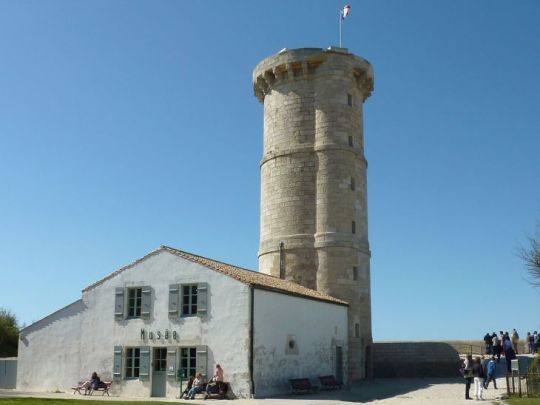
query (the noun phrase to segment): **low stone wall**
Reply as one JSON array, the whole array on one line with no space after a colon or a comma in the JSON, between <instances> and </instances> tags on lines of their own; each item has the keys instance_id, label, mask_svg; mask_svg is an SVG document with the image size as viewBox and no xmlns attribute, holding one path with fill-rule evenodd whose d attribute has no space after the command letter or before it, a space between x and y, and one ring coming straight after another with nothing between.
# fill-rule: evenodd
<instances>
[{"instance_id":1,"label":"low stone wall","mask_svg":"<svg viewBox=\"0 0 540 405\"><path fill-rule=\"evenodd\" d=\"M373 361L373 377L378 378L394 378L399 377L404 378L427 377L459 377L458 371L460 363L460 358L458 353L450 344L442 342L379 342L372 345Z\"/></svg>"},{"instance_id":2,"label":"low stone wall","mask_svg":"<svg viewBox=\"0 0 540 405\"><path fill-rule=\"evenodd\" d=\"M16 388L17 364L17 358L13 357L14 358L0 358L0 389L12 389Z\"/></svg>"}]
</instances>

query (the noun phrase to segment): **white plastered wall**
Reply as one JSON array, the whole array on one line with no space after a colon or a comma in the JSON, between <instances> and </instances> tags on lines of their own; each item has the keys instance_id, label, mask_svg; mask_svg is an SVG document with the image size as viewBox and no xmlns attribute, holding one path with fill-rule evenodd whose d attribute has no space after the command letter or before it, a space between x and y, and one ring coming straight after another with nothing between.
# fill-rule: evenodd
<instances>
[{"instance_id":1,"label":"white plastered wall","mask_svg":"<svg viewBox=\"0 0 540 405\"><path fill-rule=\"evenodd\" d=\"M225 379L230 382L232 391L236 396L243 397L250 395L248 358L249 354L249 287L227 276L164 251L159 251L140 262L84 292L81 300L25 329L19 347L19 362L17 384L19 389L42 391L61 390L66 391L79 380L86 380L94 370L105 380L112 380L113 356L114 346L189 347L204 345L208 346L208 374L212 373L216 363L220 363L225 371ZM169 319L168 312L169 284L201 283L208 283L208 315L202 318L196 317ZM152 310L150 320L136 319L117 321L114 316L115 288L150 285L152 289ZM149 397L151 393L151 379L147 381L123 380L113 383L113 393L121 396L138 397ZM142 327L147 331L170 331L169 339L140 340ZM167 397L174 398L179 392L178 382L173 378L167 378ZM178 335L176 342L172 338L172 331L176 331Z\"/></svg>"},{"instance_id":2,"label":"white plastered wall","mask_svg":"<svg viewBox=\"0 0 540 405\"><path fill-rule=\"evenodd\" d=\"M314 384L318 381L318 376L331 374L336 375L335 346L341 346L343 351L343 383L347 382L347 307L335 304L292 296L259 289L254 290L254 375L255 397L270 396L290 392L289 378L310 378ZM294 349L288 345L289 340L295 340Z\"/></svg>"}]
</instances>

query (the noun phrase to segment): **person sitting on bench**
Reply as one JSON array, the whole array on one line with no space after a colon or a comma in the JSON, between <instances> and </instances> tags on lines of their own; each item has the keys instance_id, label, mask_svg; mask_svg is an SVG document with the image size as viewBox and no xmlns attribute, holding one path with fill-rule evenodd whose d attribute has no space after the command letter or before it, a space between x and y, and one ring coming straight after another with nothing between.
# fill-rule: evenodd
<instances>
[{"instance_id":1,"label":"person sitting on bench","mask_svg":"<svg viewBox=\"0 0 540 405\"><path fill-rule=\"evenodd\" d=\"M182 398L187 399L189 391L190 391L193 385L194 379L195 379L195 375L191 375L189 379L186 387L182 394Z\"/></svg>"},{"instance_id":2,"label":"person sitting on bench","mask_svg":"<svg viewBox=\"0 0 540 405\"><path fill-rule=\"evenodd\" d=\"M100 386L101 381L99 377L95 371L92 374L90 381L85 384L85 391L84 395L87 395L91 393L91 391L98 389Z\"/></svg>"},{"instance_id":3,"label":"person sitting on bench","mask_svg":"<svg viewBox=\"0 0 540 405\"><path fill-rule=\"evenodd\" d=\"M192 388L189 390L187 399L194 399L195 395L203 391L205 382L202 373L198 372L200 373L197 373L196 377L193 382Z\"/></svg>"},{"instance_id":4,"label":"person sitting on bench","mask_svg":"<svg viewBox=\"0 0 540 405\"><path fill-rule=\"evenodd\" d=\"M224 379L224 372L220 364L217 364L216 367L215 372L212 378L206 387L206 397L207 397L211 394L215 394L220 392L222 389L221 385L222 386Z\"/></svg>"}]
</instances>

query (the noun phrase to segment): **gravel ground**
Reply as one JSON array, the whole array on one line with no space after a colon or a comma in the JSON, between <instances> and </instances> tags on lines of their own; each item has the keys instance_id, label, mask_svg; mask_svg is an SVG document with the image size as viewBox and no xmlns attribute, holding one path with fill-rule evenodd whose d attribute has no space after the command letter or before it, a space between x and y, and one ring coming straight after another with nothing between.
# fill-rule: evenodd
<instances>
[{"instance_id":1,"label":"gravel ground","mask_svg":"<svg viewBox=\"0 0 540 405\"><path fill-rule=\"evenodd\" d=\"M285 405L289 404L302 405L329 405L363 403L378 404L403 404L428 405L473 404L481 401L465 401L464 396L464 384L462 378L448 379L437 378L431 379L413 378L415 379L380 379L366 380L353 385L350 389L312 394L290 396L278 398L258 399L223 400L218 402L214 400L200 400L184 401L195 404L205 404L214 403L236 405ZM20 392L13 390L0 390L0 397L15 396L28 396L50 398L66 398L110 400L135 400L148 401L148 398L101 397L101 395L89 397L74 395L70 393L42 393ZM506 393L505 379L500 377L497 381L498 391L491 387L484 391L484 403L491 403L500 399L502 395ZM178 400L160 399L164 402L178 402Z\"/></svg>"}]
</instances>

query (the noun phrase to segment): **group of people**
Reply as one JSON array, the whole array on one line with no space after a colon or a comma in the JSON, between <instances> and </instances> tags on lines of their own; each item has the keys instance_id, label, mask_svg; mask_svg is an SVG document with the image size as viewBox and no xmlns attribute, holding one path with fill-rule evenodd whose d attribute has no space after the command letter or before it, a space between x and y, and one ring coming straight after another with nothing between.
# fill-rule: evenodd
<instances>
[{"instance_id":1,"label":"group of people","mask_svg":"<svg viewBox=\"0 0 540 405\"><path fill-rule=\"evenodd\" d=\"M519 336L516 330L514 328L511 335L506 332L500 331L498 336L494 331L492 334L487 333L484 337L485 347L485 354L490 355L497 359L497 362L500 362L501 355L504 355L507 363L507 369L509 373L511 370L511 360L515 359L518 352Z\"/></svg>"},{"instance_id":2,"label":"group of people","mask_svg":"<svg viewBox=\"0 0 540 405\"><path fill-rule=\"evenodd\" d=\"M207 384L203 374L199 372L195 376L191 376L188 382L187 388L184 391L182 395L184 399L194 399L196 394L201 393L204 391L205 395L205 399L211 394L223 390L222 386L224 379L224 373L222 367L217 363L214 374L210 381Z\"/></svg>"},{"instance_id":3,"label":"group of people","mask_svg":"<svg viewBox=\"0 0 540 405\"><path fill-rule=\"evenodd\" d=\"M485 347L485 353L488 355L496 355L500 360L500 355L504 353L505 343L512 346L515 354L519 354L519 349L520 337L515 328L511 333L500 331L498 336L494 331L491 335L488 331L484 337ZM540 346L540 335L536 330L532 334L528 332L524 342L529 354L534 354Z\"/></svg>"},{"instance_id":4,"label":"group of people","mask_svg":"<svg viewBox=\"0 0 540 405\"><path fill-rule=\"evenodd\" d=\"M484 363L480 357L476 357L473 361L472 355L468 355L463 363L462 372L465 379L466 386L465 391L465 399L471 400L470 393L470 388L473 381L475 386L474 395L477 400L483 400L483 389L487 389L492 380L494 388L497 389L496 380L496 364L494 355L487 363Z\"/></svg>"}]
</instances>

